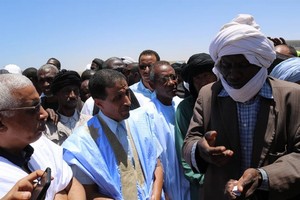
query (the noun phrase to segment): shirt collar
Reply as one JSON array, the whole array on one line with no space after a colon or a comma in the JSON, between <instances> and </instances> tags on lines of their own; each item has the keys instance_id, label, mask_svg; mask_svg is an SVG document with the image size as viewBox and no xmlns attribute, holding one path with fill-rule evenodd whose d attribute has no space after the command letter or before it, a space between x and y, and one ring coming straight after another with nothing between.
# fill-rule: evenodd
<instances>
[{"instance_id":1,"label":"shirt collar","mask_svg":"<svg viewBox=\"0 0 300 200\"><path fill-rule=\"evenodd\" d=\"M118 122L108 117L101 111L98 112L100 113L98 113L100 117L104 120L107 125L114 134L116 134L117 130L118 124L121 124L124 128L125 126L125 121L123 120L120 122Z\"/></svg>"},{"instance_id":2,"label":"shirt collar","mask_svg":"<svg viewBox=\"0 0 300 200\"><path fill-rule=\"evenodd\" d=\"M60 116L60 120L59 121L63 124L65 124L71 121L75 121L77 122L79 120L80 116L80 114L78 110L76 109L73 115L74 116L69 117L65 116L58 112L59 116Z\"/></svg>"},{"instance_id":3,"label":"shirt collar","mask_svg":"<svg viewBox=\"0 0 300 200\"><path fill-rule=\"evenodd\" d=\"M4 157L5 158L14 164L22 168L26 163L28 163L34 151L33 147L29 145L28 145L22 150L21 155L17 155L17 156L10 153L6 151L2 148L0 148L0 156Z\"/></svg>"},{"instance_id":4,"label":"shirt collar","mask_svg":"<svg viewBox=\"0 0 300 200\"><path fill-rule=\"evenodd\" d=\"M149 96L150 97L152 93L152 91L150 89L146 88L141 79L140 81L137 87L138 87L138 90L142 91L144 93L148 94Z\"/></svg>"}]
</instances>

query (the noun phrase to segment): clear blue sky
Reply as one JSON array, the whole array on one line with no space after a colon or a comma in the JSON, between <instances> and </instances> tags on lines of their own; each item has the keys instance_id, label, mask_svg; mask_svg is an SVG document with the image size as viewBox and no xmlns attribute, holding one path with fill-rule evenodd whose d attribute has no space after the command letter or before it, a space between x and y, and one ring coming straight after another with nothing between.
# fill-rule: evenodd
<instances>
[{"instance_id":1,"label":"clear blue sky","mask_svg":"<svg viewBox=\"0 0 300 200\"><path fill-rule=\"evenodd\" d=\"M83 71L88 63L96 57L104 60L113 56L129 56L137 60L139 54L142 50L149 49L157 50L163 60L175 61L180 60L187 60L191 55L201 52L208 52L208 47L211 40L216 34L221 26L241 13L253 14L256 22L261 26L262 32L271 37L283 37L288 40L300 38L299 0L254 0L248 1L236 0L102 0L0 0L0 67L10 64L16 64L22 68L33 67L39 68L51 57L57 57L61 62L62 68Z\"/></svg>"}]
</instances>

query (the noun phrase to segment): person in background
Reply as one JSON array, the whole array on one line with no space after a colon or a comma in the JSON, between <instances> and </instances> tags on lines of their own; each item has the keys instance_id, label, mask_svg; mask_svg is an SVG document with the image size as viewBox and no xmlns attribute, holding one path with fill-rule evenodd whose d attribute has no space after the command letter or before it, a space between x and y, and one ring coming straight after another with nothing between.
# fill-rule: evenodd
<instances>
[{"instance_id":1,"label":"person in background","mask_svg":"<svg viewBox=\"0 0 300 200\"><path fill-rule=\"evenodd\" d=\"M81 83L81 79L78 73L74 71L68 71L63 69L56 75L51 85L51 91L53 95L57 97L58 103L58 108L56 112L59 118L57 125L52 121L47 121L47 128L44 133L46 136L48 138L58 145L62 144L68 136L70 136L74 129L90 119L90 116L85 115L80 113L79 106L82 102L79 96L80 85Z\"/></svg>"},{"instance_id":2,"label":"person in background","mask_svg":"<svg viewBox=\"0 0 300 200\"><path fill-rule=\"evenodd\" d=\"M130 86L134 84L139 82L141 78L140 74L139 73L139 64L136 62L132 62L134 63L127 64L127 69L129 72L128 77L127 75L128 81L128 85Z\"/></svg>"},{"instance_id":3,"label":"person in background","mask_svg":"<svg viewBox=\"0 0 300 200\"><path fill-rule=\"evenodd\" d=\"M47 62L45 63L47 64L51 64L55 66L60 72L61 68L61 64L59 60L55 58L49 58Z\"/></svg>"},{"instance_id":4,"label":"person in background","mask_svg":"<svg viewBox=\"0 0 300 200\"><path fill-rule=\"evenodd\" d=\"M112 58L108 58L103 64L103 69L112 69L117 71L123 74L126 78L127 80L128 71L126 68L125 62L124 64L121 58L115 57L110 57ZM91 97L87 99L83 106L81 113L88 115L92 115L92 116L98 113L99 111L99 107L97 106L96 105L93 98ZM129 89L130 94L131 98L131 110L138 108L140 105L135 94L133 93L131 89Z\"/></svg>"},{"instance_id":5,"label":"person in background","mask_svg":"<svg viewBox=\"0 0 300 200\"><path fill-rule=\"evenodd\" d=\"M36 89L40 96L42 92L39 86L38 82L37 69L33 67L29 67L27 68L21 73L25 76L31 80L33 84L36 88Z\"/></svg>"},{"instance_id":6,"label":"person in background","mask_svg":"<svg viewBox=\"0 0 300 200\"><path fill-rule=\"evenodd\" d=\"M10 73L5 69L0 69L0 76L1 74L5 74Z\"/></svg>"},{"instance_id":7,"label":"person in background","mask_svg":"<svg viewBox=\"0 0 300 200\"><path fill-rule=\"evenodd\" d=\"M55 76L58 74L59 70L54 65L50 64L45 64L40 67L37 72L38 82L40 88L42 92L41 99L41 103L44 109L48 109L49 108L55 110L59 109L58 108L58 102L56 97L54 96L53 95L51 91L51 85L53 81Z\"/></svg>"},{"instance_id":8,"label":"person in background","mask_svg":"<svg viewBox=\"0 0 300 200\"><path fill-rule=\"evenodd\" d=\"M290 57L297 57L297 52L295 48L289 45L283 44L275 46L275 51L282 54L287 56Z\"/></svg>"},{"instance_id":9,"label":"person in background","mask_svg":"<svg viewBox=\"0 0 300 200\"><path fill-rule=\"evenodd\" d=\"M84 188L73 176L72 170L63 159L63 149L46 138L43 134L45 127L45 123L48 116L47 112L41 107L39 95L31 81L25 76L18 74L2 74L0 77L0 163L0 198L8 194L11 189L14 188L18 181L34 171L39 170L44 170L48 167L51 168L51 175L53 178L46 194L46 200L72 199L85 200L85 195Z\"/></svg>"},{"instance_id":10,"label":"person in background","mask_svg":"<svg viewBox=\"0 0 300 200\"><path fill-rule=\"evenodd\" d=\"M126 56L122 57L121 56L121 60L126 64L126 69L127 71L125 75L127 76L128 84L130 86L140 81L139 66L139 64L130 57Z\"/></svg>"},{"instance_id":11,"label":"person in background","mask_svg":"<svg viewBox=\"0 0 300 200\"><path fill-rule=\"evenodd\" d=\"M176 74L178 77L177 91L176 94L178 97L183 98L186 96L185 91L183 84L183 79L181 75L181 73L186 64L187 63L172 63L171 65L174 69Z\"/></svg>"},{"instance_id":12,"label":"person in background","mask_svg":"<svg viewBox=\"0 0 300 200\"><path fill-rule=\"evenodd\" d=\"M274 67L270 75L271 76L278 79L296 83L299 84L300 84L300 58L298 57L293 57L283 61Z\"/></svg>"},{"instance_id":13,"label":"person in background","mask_svg":"<svg viewBox=\"0 0 300 200\"><path fill-rule=\"evenodd\" d=\"M194 111L183 146L183 156L193 169L205 174L203 193L205 199L217 200L234 199L279 200L300 199L300 172L296 166L300 165L299 141L300 135L300 124L299 111L300 87L295 84L268 77L267 69L275 59L276 55L273 43L259 30L259 26L254 20L253 16L246 14L240 14L230 22L224 25L211 43L209 49L210 54L215 63L214 73L219 77L219 81L202 87L194 107Z\"/></svg>"},{"instance_id":14,"label":"person in background","mask_svg":"<svg viewBox=\"0 0 300 200\"><path fill-rule=\"evenodd\" d=\"M179 104L176 110L175 129L175 142L177 154L179 161L180 161L185 173L185 177L189 180L190 184L191 200L198 200L201 195L201 190L204 178L204 175L200 173L194 173L192 169L185 161L182 157L182 153L181 152L184 139L188 130L188 127L193 114L193 110L199 91L203 86L208 84L217 80L216 75L211 71L214 66L214 62L211 58L209 54L203 53L199 53L191 56L182 72L183 76L187 78L183 81L186 81L189 85L189 90L191 95L187 97L182 101Z\"/></svg>"},{"instance_id":15,"label":"person in background","mask_svg":"<svg viewBox=\"0 0 300 200\"><path fill-rule=\"evenodd\" d=\"M103 66L104 61L98 58L95 58L92 62L90 68L92 70L97 71L102 69L102 64Z\"/></svg>"},{"instance_id":16,"label":"person in background","mask_svg":"<svg viewBox=\"0 0 300 200\"><path fill-rule=\"evenodd\" d=\"M22 74L22 71L20 67L14 64L9 64L3 67L5 68L2 68L6 70L10 73L15 74Z\"/></svg>"},{"instance_id":17,"label":"person in background","mask_svg":"<svg viewBox=\"0 0 300 200\"><path fill-rule=\"evenodd\" d=\"M100 107L100 112L94 116L83 126L76 129L70 137L63 143L64 150L64 158L71 166L75 175L84 186L86 190L87 199L91 199L105 197L108 199L137 199L141 200L148 199L161 199L163 179L163 172L159 158L161 151L158 141L152 133L147 130L141 130L137 128L136 119L131 120L129 111L131 102L129 90L125 76L115 70L109 69L103 69L96 72L94 76L90 79L90 91L95 101L96 105Z\"/></svg>"},{"instance_id":18,"label":"person in background","mask_svg":"<svg viewBox=\"0 0 300 200\"><path fill-rule=\"evenodd\" d=\"M42 107L46 110L49 115L49 120L51 120L56 124L58 121L58 116L55 112L58 108L58 101L56 97L52 94L51 89L51 85L55 76L56 76L59 71L54 65L50 64L44 64L38 69L37 73L38 81L38 85L41 90L42 94L40 95L41 103Z\"/></svg>"},{"instance_id":19,"label":"person in background","mask_svg":"<svg viewBox=\"0 0 300 200\"><path fill-rule=\"evenodd\" d=\"M149 82L150 81L149 76L150 78L151 65L156 62L160 60L158 53L152 50L144 50L144 51L140 53L138 61L139 63L139 73L141 77L140 81L130 86L130 88L134 93L135 94L142 94L140 95L136 95L139 103L141 106L145 105L150 101L153 90L150 85Z\"/></svg>"},{"instance_id":20,"label":"person in background","mask_svg":"<svg viewBox=\"0 0 300 200\"><path fill-rule=\"evenodd\" d=\"M188 200L190 198L189 189L189 184L184 175L176 154L174 129L175 125L175 111L179 103L182 99L176 96L177 78L175 71L168 61L157 61L152 65L149 77L149 84L154 90L155 95L153 95L151 100L147 105L132 111L131 115L140 120L137 126L139 126L141 130L150 130L155 134L163 149L161 160L164 171L164 184L163 189L167 200L168 199L177 200L184 199Z\"/></svg>"},{"instance_id":21,"label":"person in background","mask_svg":"<svg viewBox=\"0 0 300 200\"><path fill-rule=\"evenodd\" d=\"M83 102L84 102L91 97L88 86L89 80L94 74L97 71L93 70L88 70L88 69L84 71L83 71L81 75L81 80L82 80L80 88L80 97Z\"/></svg>"}]
</instances>

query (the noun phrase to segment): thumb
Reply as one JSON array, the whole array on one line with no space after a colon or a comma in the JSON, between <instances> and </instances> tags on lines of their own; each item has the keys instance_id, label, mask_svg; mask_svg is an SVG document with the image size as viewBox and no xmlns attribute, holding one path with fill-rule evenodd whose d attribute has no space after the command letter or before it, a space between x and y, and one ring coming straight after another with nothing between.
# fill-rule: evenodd
<instances>
[{"instance_id":1,"label":"thumb","mask_svg":"<svg viewBox=\"0 0 300 200\"><path fill-rule=\"evenodd\" d=\"M215 131L209 131L205 133L205 138L210 146L215 146L215 141L217 136L217 132Z\"/></svg>"}]
</instances>

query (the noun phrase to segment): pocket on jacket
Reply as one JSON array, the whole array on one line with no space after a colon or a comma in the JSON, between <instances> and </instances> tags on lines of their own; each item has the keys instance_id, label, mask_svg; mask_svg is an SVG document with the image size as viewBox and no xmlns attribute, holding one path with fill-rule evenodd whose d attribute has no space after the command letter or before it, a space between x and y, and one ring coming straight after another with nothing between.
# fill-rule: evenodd
<instances>
[{"instance_id":1,"label":"pocket on jacket","mask_svg":"<svg viewBox=\"0 0 300 200\"><path fill-rule=\"evenodd\" d=\"M269 164L273 163L279 158L287 154L287 147L285 144L285 150L283 152L279 152L269 153L268 156L269 157L268 160L269 160Z\"/></svg>"}]
</instances>

